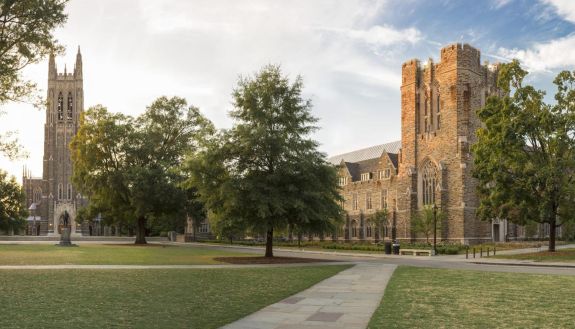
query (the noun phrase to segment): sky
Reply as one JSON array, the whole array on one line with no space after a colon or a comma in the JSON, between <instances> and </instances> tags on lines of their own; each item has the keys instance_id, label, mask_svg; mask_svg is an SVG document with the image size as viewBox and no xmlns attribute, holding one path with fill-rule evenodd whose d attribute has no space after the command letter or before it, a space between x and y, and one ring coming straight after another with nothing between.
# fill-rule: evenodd
<instances>
[{"instance_id":1,"label":"sky","mask_svg":"<svg viewBox=\"0 0 575 329\"><path fill-rule=\"evenodd\" d=\"M77 46L82 47L85 109L100 103L115 112L139 116L155 98L165 95L185 97L219 128L229 128L233 123L227 115L232 108L231 93L240 75L252 75L267 64L280 64L284 73L292 79L301 74L305 85L303 97L313 100L313 116L319 117L319 129L313 136L327 155L333 155L400 139L400 92L401 63L413 58L438 60L440 48L455 42L468 43L481 50L482 61L505 62L517 57L530 72L528 82L548 92L550 102L554 92L552 80L559 71L575 69L575 1L569 0L436 0L291 0L162 0L71 0L67 6L68 22L54 33L67 52L55 60L61 73L67 64L68 72L73 68ZM5 104L0 109L0 133L15 131L29 157L13 161L0 157L0 168L19 178L25 164L36 177L42 175L44 111L25 104ZM47 60L25 69L24 76L37 83L43 96L46 90L48 66Z\"/></svg>"}]
</instances>

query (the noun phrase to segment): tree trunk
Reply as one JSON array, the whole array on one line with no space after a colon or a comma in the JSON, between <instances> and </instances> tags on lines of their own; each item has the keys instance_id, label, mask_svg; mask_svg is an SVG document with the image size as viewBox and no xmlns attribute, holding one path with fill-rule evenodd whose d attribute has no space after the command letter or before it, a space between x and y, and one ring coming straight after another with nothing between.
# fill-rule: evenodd
<instances>
[{"instance_id":1,"label":"tree trunk","mask_svg":"<svg viewBox=\"0 0 575 329\"><path fill-rule=\"evenodd\" d=\"M265 257L273 257L273 226L269 224L268 223L268 227L266 239L266 248Z\"/></svg>"},{"instance_id":2,"label":"tree trunk","mask_svg":"<svg viewBox=\"0 0 575 329\"><path fill-rule=\"evenodd\" d=\"M555 252L556 250L556 219L554 215L553 217L549 222L550 227L549 230L549 242L548 251L551 252Z\"/></svg>"},{"instance_id":3,"label":"tree trunk","mask_svg":"<svg viewBox=\"0 0 575 329\"><path fill-rule=\"evenodd\" d=\"M136 237L135 244L145 244L147 243L145 238L146 232L146 218L142 216L137 219Z\"/></svg>"}]
</instances>

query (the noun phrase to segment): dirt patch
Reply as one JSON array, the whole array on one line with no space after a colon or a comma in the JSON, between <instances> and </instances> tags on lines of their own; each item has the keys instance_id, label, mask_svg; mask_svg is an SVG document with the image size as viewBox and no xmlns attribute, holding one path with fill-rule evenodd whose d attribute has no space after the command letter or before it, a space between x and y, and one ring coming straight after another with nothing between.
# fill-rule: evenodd
<instances>
[{"instance_id":1,"label":"dirt patch","mask_svg":"<svg viewBox=\"0 0 575 329\"><path fill-rule=\"evenodd\" d=\"M328 260L307 258L285 257L263 257L260 256L256 257L217 257L213 259L220 262L232 264L279 264L302 263L328 262L335 262L332 260Z\"/></svg>"}]
</instances>

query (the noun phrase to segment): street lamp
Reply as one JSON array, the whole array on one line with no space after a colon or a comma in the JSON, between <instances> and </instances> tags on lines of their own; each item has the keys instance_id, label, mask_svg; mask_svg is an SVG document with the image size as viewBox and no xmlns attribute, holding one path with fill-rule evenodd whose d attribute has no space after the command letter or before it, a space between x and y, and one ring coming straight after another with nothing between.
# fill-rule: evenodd
<instances>
[{"instance_id":1,"label":"street lamp","mask_svg":"<svg viewBox=\"0 0 575 329\"><path fill-rule=\"evenodd\" d=\"M438 208L435 202L433 205L433 214L434 224L433 241L433 245L434 255L437 255L436 243L437 229L437 212Z\"/></svg>"}]
</instances>

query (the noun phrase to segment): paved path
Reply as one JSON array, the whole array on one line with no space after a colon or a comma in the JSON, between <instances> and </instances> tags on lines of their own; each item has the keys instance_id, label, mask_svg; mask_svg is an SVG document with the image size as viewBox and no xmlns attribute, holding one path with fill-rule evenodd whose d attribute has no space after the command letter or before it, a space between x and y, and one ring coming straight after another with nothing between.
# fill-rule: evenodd
<instances>
[{"instance_id":1,"label":"paved path","mask_svg":"<svg viewBox=\"0 0 575 329\"><path fill-rule=\"evenodd\" d=\"M362 329L366 328L373 313L379 305L388 281L396 267L395 265L367 263L362 263L355 266L321 282L306 290L262 309L244 318L223 327L225 329L283 329L328 328Z\"/></svg>"}]
</instances>

